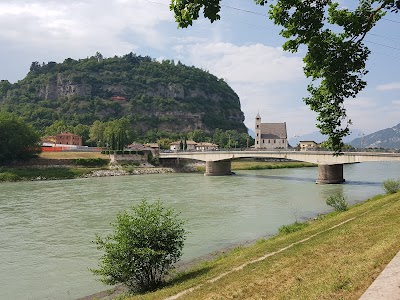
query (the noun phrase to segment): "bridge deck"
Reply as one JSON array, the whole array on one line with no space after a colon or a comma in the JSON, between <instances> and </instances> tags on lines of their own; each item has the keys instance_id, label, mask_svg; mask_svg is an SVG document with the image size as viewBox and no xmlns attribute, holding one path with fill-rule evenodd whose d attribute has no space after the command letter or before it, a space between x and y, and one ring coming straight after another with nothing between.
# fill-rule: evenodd
<instances>
[{"instance_id":1,"label":"bridge deck","mask_svg":"<svg viewBox=\"0 0 400 300\"><path fill-rule=\"evenodd\" d=\"M246 150L244 151L222 151L188 152L159 153L159 158L181 158L205 161L214 161L229 160L241 158L269 158L286 159L321 164L341 164L374 161L400 161L400 153L388 153L366 152L346 152L339 156L334 156L333 152L325 151L252 151Z\"/></svg>"}]
</instances>

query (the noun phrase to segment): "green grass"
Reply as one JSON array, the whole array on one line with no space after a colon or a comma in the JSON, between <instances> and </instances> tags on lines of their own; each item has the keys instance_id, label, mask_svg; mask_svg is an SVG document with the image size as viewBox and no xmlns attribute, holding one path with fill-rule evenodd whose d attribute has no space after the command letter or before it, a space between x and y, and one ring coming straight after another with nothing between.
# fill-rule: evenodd
<instances>
[{"instance_id":1,"label":"green grass","mask_svg":"<svg viewBox=\"0 0 400 300\"><path fill-rule=\"evenodd\" d=\"M304 162L292 162L294 161L286 162L279 162L259 161L237 160L232 161L231 170L257 170L272 169L291 168L314 167L318 166L315 164ZM198 172L205 172L205 166L197 166L196 168Z\"/></svg>"},{"instance_id":2,"label":"green grass","mask_svg":"<svg viewBox=\"0 0 400 300\"><path fill-rule=\"evenodd\" d=\"M296 221L295 223L289 225L285 225L281 226L278 230L280 234L287 234L295 232L300 230L309 225L308 223L304 222L300 222Z\"/></svg>"},{"instance_id":3,"label":"green grass","mask_svg":"<svg viewBox=\"0 0 400 300\"><path fill-rule=\"evenodd\" d=\"M149 294L133 296L128 299L163 299L193 287L200 287L180 297L179 299L358 299L400 249L400 217L400 193L387 196L378 196L363 203L351 207L345 212L334 212L310 222L305 226L298 224L269 239L262 239L248 247L239 247L212 260L201 263L195 267L175 275L164 288ZM276 253L258 262L253 261L271 253ZM213 282L209 281L222 274L226 274ZM232 270L244 264L249 264L234 271Z\"/></svg>"},{"instance_id":4,"label":"green grass","mask_svg":"<svg viewBox=\"0 0 400 300\"><path fill-rule=\"evenodd\" d=\"M280 162L258 161L232 161L232 170L256 170L271 169L292 168L311 167L315 167L318 165L314 164L305 162Z\"/></svg>"},{"instance_id":5,"label":"green grass","mask_svg":"<svg viewBox=\"0 0 400 300\"><path fill-rule=\"evenodd\" d=\"M91 172L96 169L90 168L68 168L64 167L56 168L41 168L43 169L35 168L18 168L4 167L0 167L0 181L8 181L10 182L26 180L39 180L47 179L45 180L66 179L70 179L82 177L82 176Z\"/></svg>"},{"instance_id":6,"label":"green grass","mask_svg":"<svg viewBox=\"0 0 400 300\"><path fill-rule=\"evenodd\" d=\"M70 151L72 152L42 152L39 156L39 158L52 159L94 159L98 158L105 159L109 159L109 156L105 154L101 154L100 152L74 152Z\"/></svg>"}]
</instances>

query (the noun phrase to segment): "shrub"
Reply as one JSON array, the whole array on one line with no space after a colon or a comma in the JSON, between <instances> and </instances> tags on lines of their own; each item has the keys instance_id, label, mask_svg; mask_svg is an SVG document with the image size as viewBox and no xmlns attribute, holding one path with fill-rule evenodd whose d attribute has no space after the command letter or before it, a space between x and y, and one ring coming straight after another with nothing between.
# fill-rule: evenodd
<instances>
[{"instance_id":1,"label":"shrub","mask_svg":"<svg viewBox=\"0 0 400 300\"><path fill-rule=\"evenodd\" d=\"M96 270L90 270L95 274L101 276L101 281L107 284L112 284L123 283L132 291L150 291L159 287L163 282L164 277L173 266L180 258L182 254L182 250L187 233L183 227L185 222L179 219L177 213L171 208L166 208L158 201L151 204L144 199L136 206L132 206L130 214L126 211L117 214L117 221L113 225L114 229L112 234L108 235L105 239L97 236L95 242L100 250L104 250L105 254L101 258L99 265L100 268Z\"/></svg>"},{"instance_id":2,"label":"shrub","mask_svg":"<svg viewBox=\"0 0 400 300\"><path fill-rule=\"evenodd\" d=\"M14 182L22 180L18 175L13 173L7 172L4 172L0 173L0 182Z\"/></svg>"},{"instance_id":3,"label":"shrub","mask_svg":"<svg viewBox=\"0 0 400 300\"><path fill-rule=\"evenodd\" d=\"M339 194L329 196L326 201L326 204L334 208L336 212L337 211L344 211L348 210L348 204L346 200L346 198L343 194L339 193Z\"/></svg>"},{"instance_id":4,"label":"shrub","mask_svg":"<svg viewBox=\"0 0 400 300\"><path fill-rule=\"evenodd\" d=\"M308 226L308 223L303 223L296 221L295 223L288 225L284 225L279 228L279 233L282 234L287 234L298 231L307 226Z\"/></svg>"},{"instance_id":5,"label":"shrub","mask_svg":"<svg viewBox=\"0 0 400 300\"><path fill-rule=\"evenodd\" d=\"M77 159L74 159L74 161L75 165L88 166L95 167L99 167L107 165L109 162L109 160L108 159L96 158L81 158Z\"/></svg>"},{"instance_id":6,"label":"shrub","mask_svg":"<svg viewBox=\"0 0 400 300\"><path fill-rule=\"evenodd\" d=\"M399 191L400 189L400 179L396 180L392 179L388 179L383 182L383 188L387 194L393 194Z\"/></svg>"}]
</instances>

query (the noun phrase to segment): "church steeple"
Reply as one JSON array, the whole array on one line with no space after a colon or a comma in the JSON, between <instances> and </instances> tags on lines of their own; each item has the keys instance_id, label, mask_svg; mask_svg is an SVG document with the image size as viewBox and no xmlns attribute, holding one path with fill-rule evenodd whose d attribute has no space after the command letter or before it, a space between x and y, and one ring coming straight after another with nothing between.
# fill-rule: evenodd
<instances>
[{"instance_id":1,"label":"church steeple","mask_svg":"<svg viewBox=\"0 0 400 300\"><path fill-rule=\"evenodd\" d=\"M255 148L260 148L261 138L261 118L259 113L257 113L255 121Z\"/></svg>"}]
</instances>

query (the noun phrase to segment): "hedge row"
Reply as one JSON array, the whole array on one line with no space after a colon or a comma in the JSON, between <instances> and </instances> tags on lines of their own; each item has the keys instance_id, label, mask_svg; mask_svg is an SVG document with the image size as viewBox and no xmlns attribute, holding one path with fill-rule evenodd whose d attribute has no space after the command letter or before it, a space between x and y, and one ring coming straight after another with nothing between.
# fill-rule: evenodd
<instances>
[{"instance_id":1,"label":"hedge row","mask_svg":"<svg viewBox=\"0 0 400 300\"><path fill-rule=\"evenodd\" d=\"M75 166L76 165L84 166L97 167L101 167L106 165L110 162L109 161L108 159L96 158L81 158L77 159L74 159Z\"/></svg>"}]
</instances>

